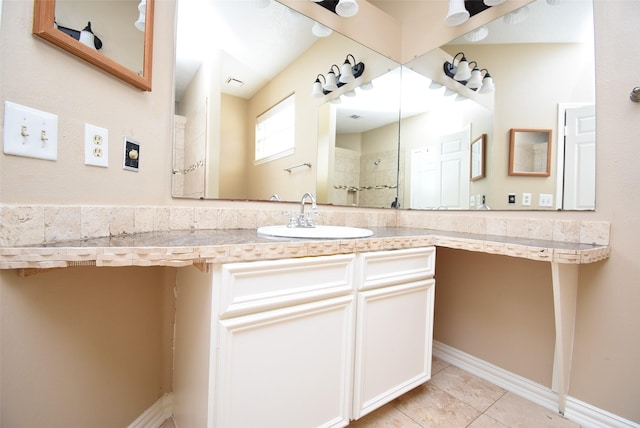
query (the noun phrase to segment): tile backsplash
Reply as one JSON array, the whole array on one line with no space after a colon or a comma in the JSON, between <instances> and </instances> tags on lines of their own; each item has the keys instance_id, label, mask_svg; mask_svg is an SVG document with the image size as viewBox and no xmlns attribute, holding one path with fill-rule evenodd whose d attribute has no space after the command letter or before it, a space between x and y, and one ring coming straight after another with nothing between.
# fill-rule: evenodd
<instances>
[{"instance_id":1,"label":"tile backsplash","mask_svg":"<svg viewBox=\"0 0 640 428\"><path fill-rule=\"evenodd\" d=\"M0 246L20 246L145 232L190 229L253 229L260 226L287 223L281 207L276 209L271 204L264 208L253 205L249 208L222 207L158 206L106 206L0 205ZM477 213L471 215L465 212L373 210L321 207L321 215L317 220L317 224L345 225L361 227L408 227L467 233L603 245L609 245L610 222L565 219L566 214L562 212L563 219L516 217L500 217L499 213L481 215ZM297 209L298 204L288 205L285 209Z\"/></svg>"}]
</instances>

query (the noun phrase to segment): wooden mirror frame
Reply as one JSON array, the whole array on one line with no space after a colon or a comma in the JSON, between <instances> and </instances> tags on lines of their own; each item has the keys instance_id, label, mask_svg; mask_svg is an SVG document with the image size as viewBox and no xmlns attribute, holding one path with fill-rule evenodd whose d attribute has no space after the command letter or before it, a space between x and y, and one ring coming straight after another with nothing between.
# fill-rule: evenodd
<instances>
[{"instance_id":1,"label":"wooden mirror frame","mask_svg":"<svg viewBox=\"0 0 640 428\"><path fill-rule=\"evenodd\" d=\"M146 5L144 46L143 71L142 76L114 60L92 49L54 27L55 7L55 0L34 0L33 34L90 63L102 70L114 76L135 87L145 91L151 91L152 71L154 0L147 0Z\"/></svg>"},{"instance_id":2,"label":"wooden mirror frame","mask_svg":"<svg viewBox=\"0 0 640 428\"><path fill-rule=\"evenodd\" d=\"M509 166L509 176L529 176L546 177L550 176L551 164L552 131L549 129L510 129L510 143ZM516 157L517 143L516 139L519 134L525 134L528 133L545 134L547 144L545 170L543 171L526 171L516 170L515 159Z\"/></svg>"},{"instance_id":3,"label":"wooden mirror frame","mask_svg":"<svg viewBox=\"0 0 640 428\"><path fill-rule=\"evenodd\" d=\"M483 134L477 138L471 143L470 150L470 181L476 181L481 179L485 177L486 157L486 144L487 134ZM474 159L474 146L479 146L479 152L480 159ZM474 176L474 163L478 162L479 169L478 173Z\"/></svg>"}]
</instances>

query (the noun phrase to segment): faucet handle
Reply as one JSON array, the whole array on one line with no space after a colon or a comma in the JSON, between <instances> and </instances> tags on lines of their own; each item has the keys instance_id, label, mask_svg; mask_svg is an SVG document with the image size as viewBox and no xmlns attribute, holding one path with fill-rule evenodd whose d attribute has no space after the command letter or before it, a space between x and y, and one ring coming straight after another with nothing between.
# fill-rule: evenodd
<instances>
[{"instance_id":1,"label":"faucet handle","mask_svg":"<svg viewBox=\"0 0 640 428\"><path fill-rule=\"evenodd\" d=\"M319 210L316 208L312 208L314 209L309 210L306 215L305 222L307 227L313 227L315 226L314 222L313 217L319 216L320 214Z\"/></svg>"},{"instance_id":2,"label":"faucet handle","mask_svg":"<svg viewBox=\"0 0 640 428\"><path fill-rule=\"evenodd\" d=\"M290 217L289 218L289 222L288 227L297 227L299 224L297 216L297 214L295 211L291 210L292 211L284 211L283 210L282 215Z\"/></svg>"}]
</instances>

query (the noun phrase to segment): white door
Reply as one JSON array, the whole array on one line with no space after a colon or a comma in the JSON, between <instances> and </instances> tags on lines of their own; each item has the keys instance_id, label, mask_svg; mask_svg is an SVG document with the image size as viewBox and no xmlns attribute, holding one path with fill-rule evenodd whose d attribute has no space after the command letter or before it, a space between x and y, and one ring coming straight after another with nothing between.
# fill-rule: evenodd
<instances>
[{"instance_id":1,"label":"white door","mask_svg":"<svg viewBox=\"0 0 640 428\"><path fill-rule=\"evenodd\" d=\"M356 337L356 361L354 383L354 401L353 418L357 419L378 408L404 393L427 381L431 376L431 367L434 291L435 281L430 279L415 282L366 291L358 293L358 299Z\"/></svg>"},{"instance_id":2,"label":"white door","mask_svg":"<svg viewBox=\"0 0 640 428\"><path fill-rule=\"evenodd\" d=\"M227 319L219 321L219 355L214 416L216 428L255 428L344 427L349 423L353 366L353 348L354 296L349 295L296 306Z\"/></svg>"},{"instance_id":3,"label":"white door","mask_svg":"<svg viewBox=\"0 0 640 428\"><path fill-rule=\"evenodd\" d=\"M595 208L595 168L596 154L595 131L595 105L566 109L565 120L565 143L564 168L563 209L574 210L591 210Z\"/></svg>"},{"instance_id":4,"label":"white door","mask_svg":"<svg viewBox=\"0 0 640 428\"><path fill-rule=\"evenodd\" d=\"M435 209L439 208L454 209L465 209L469 207L469 167L470 128L468 127L461 131L444 136L435 144L415 149L411 152L411 193L410 208L419 209Z\"/></svg>"}]
</instances>

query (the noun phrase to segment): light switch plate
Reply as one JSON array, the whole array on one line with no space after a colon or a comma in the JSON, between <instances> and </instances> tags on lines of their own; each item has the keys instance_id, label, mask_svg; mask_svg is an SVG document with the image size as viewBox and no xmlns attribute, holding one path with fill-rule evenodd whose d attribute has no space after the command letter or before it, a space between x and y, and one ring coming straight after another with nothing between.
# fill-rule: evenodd
<instances>
[{"instance_id":1,"label":"light switch plate","mask_svg":"<svg viewBox=\"0 0 640 428\"><path fill-rule=\"evenodd\" d=\"M138 172L139 168L140 154L140 144L137 142L128 138L125 138L124 143L124 152L123 169L131 171Z\"/></svg>"},{"instance_id":2,"label":"light switch plate","mask_svg":"<svg viewBox=\"0 0 640 428\"><path fill-rule=\"evenodd\" d=\"M58 116L53 114L17 104L5 100L5 111L3 141L3 153L12 155L57 161L58 126Z\"/></svg>"},{"instance_id":3,"label":"light switch plate","mask_svg":"<svg viewBox=\"0 0 640 428\"><path fill-rule=\"evenodd\" d=\"M541 207L552 207L553 205L553 195L551 194L540 194L539 197L539 204L537 204Z\"/></svg>"},{"instance_id":4,"label":"light switch plate","mask_svg":"<svg viewBox=\"0 0 640 428\"><path fill-rule=\"evenodd\" d=\"M86 123L85 126L85 137L84 135L85 143L85 165L89 165L103 167L108 167L108 130L106 129Z\"/></svg>"}]
</instances>

